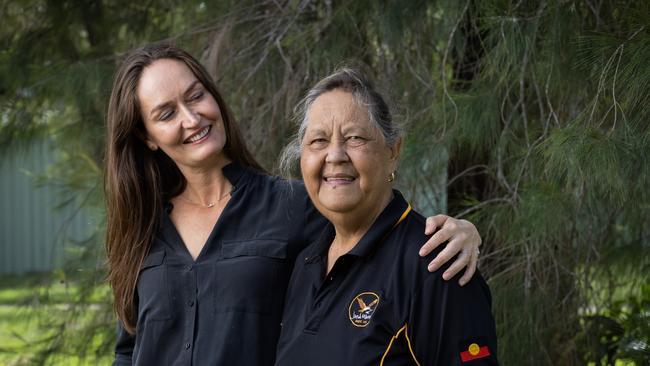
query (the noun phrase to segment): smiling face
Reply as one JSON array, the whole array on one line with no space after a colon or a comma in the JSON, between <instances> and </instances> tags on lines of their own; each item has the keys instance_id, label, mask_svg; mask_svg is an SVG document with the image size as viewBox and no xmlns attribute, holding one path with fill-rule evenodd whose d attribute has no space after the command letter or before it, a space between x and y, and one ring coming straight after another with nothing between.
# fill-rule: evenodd
<instances>
[{"instance_id":1,"label":"smiling face","mask_svg":"<svg viewBox=\"0 0 650 366\"><path fill-rule=\"evenodd\" d=\"M337 215L344 214L352 220L357 220L369 215L378 214L390 200L392 184L388 180L391 173L395 170L399 147L398 141L393 148L389 147L381 133L370 121L367 108L358 104L351 93L337 89L321 94L311 105L306 116L308 122L301 145L301 170L306 187L310 197L319 211L330 220Z\"/></svg>"},{"instance_id":2,"label":"smiling face","mask_svg":"<svg viewBox=\"0 0 650 366\"><path fill-rule=\"evenodd\" d=\"M160 148L182 169L186 167L197 168L222 165L227 160L223 151L226 140L224 126L219 106L213 97L187 66L183 62L171 59L158 59L144 69L138 82L136 92L146 133L145 140L148 147L153 150Z\"/></svg>"}]
</instances>

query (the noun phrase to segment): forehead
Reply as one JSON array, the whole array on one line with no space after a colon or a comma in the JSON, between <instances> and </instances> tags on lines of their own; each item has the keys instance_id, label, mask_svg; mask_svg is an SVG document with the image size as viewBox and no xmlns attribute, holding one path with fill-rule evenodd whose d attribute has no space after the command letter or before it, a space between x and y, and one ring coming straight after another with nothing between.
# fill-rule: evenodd
<instances>
[{"instance_id":1,"label":"forehead","mask_svg":"<svg viewBox=\"0 0 650 366\"><path fill-rule=\"evenodd\" d=\"M324 126L339 125L366 127L370 127L370 122L367 108L359 103L352 93L338 89L323 93L317 97L312 104L307 112L307 130L315 128L323 128Z\"/></svg>"},{"instance_id":2,"label":"forehead","mask_svg":"<svg viewBox=\"0 0 650 366\"><path fill-rule=\"evenodd\" d=\"M143 105L148 105L152 106L159 101L165 101L169 99L173 96L184 92L197 78L187 66L181 61L170 59L159 59L147 66L143 71L138 82L136 93L140 101Z\"/></svg>"}]
</instances>

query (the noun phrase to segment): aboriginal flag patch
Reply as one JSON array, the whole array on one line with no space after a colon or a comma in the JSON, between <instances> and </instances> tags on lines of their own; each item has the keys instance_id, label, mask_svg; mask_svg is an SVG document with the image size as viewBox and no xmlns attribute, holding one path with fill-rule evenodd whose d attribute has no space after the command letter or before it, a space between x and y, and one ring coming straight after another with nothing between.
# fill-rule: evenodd
<instances>
[{"instance_id":1,"label":"aboriginal flag patch","mask_svg":"<svg viewBox=\"0 0 650 366\"><path fill-rule=\"evenodd\" d=\"M463 363L468 362L479 359L485 358L491 356L491 351L488 346L486 342L481 338L474 338L459 342L459 354L460 358Z\"/></svg>"}]
</instances>

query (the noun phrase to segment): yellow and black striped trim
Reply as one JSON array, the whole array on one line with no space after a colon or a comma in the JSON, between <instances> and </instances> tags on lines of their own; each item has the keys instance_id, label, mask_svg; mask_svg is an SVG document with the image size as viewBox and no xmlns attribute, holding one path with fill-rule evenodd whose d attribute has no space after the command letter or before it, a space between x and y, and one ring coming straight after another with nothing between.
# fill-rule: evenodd
<instances>
[{"instance_id":1,"label":"yellow and black striped trim","mask_svg":"<svg viewBox=\"0 0 650 366\"><path fill-rule=\"evenodd\" d=\"M420 366L420 364L416 357L412 348L411 342L408 335L408 324L405 324L391 339L388 345L386 350L383 355L380 362L380 366L383 366L385 359L389 353L392 346L395 340L399 338L400 334L403 332L406 339L408 348L413 360L417 366ZM402 216L405 217L408 211ZM409 208L410 211L410 205Z\"/></svg>"}]
</instances>

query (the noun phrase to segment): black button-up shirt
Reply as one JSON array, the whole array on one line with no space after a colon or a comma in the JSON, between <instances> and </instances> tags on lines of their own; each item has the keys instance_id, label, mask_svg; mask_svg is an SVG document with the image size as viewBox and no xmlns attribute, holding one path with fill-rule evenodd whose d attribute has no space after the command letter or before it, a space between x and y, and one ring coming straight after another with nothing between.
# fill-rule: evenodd
<instances>
[{"instance_id":1,"label":"black button-up shirt","mask_svg":"<svg viewBox=\"0 0 650 366\"><path fill-rule=\"evenodd\" d=\"M116 349L115 365L273 365L286 290L296 256L322 229L327 221L314 209L301 182L288 182L279 178L256 173L237 164L230 164L222 170L233 186L230 199L196 260L192 258L167 214L140 271L137 287L138 318L136 336L131 336L120 327Z\"/></svg>"},{"instance_id":2,"label":"black button-up shirt","mask_svg":"<svg viewBox=\"0 0 650 366\"><path fill-rule=\"evenodd\" d=\"M496 365L496 338L494 321L491 314L491 296L488 286L478 272L465 287L459 287L457 279L445 281L441 278L445 268L429 274L426 266L442 248L424 258L418 256L420 245L428 238L424 235L425 219L413 211L398 191L394 191L395 196L361 240L352 250L338 259L326 275L327 251L334 236L334 229L330 224L316 242L299 254L287 293L282 332L278 346L277 365L480 365Z\"/></svg>"}]
</instances>

